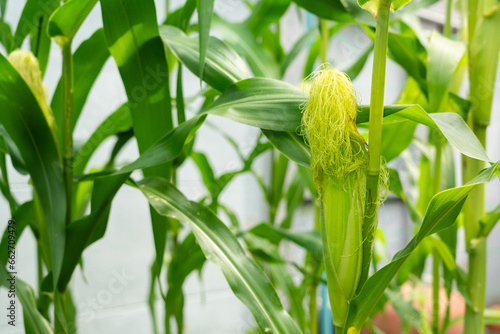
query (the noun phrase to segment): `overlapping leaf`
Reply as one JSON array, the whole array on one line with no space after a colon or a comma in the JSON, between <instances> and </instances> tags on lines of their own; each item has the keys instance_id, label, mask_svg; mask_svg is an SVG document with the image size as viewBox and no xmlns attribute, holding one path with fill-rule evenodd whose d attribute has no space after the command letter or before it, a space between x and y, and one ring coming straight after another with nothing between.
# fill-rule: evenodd
<instances>
[{"instance_id":1,"label":"overlapping leaf","mask_svg":"<svg viewBox=\"0 0 500 334\"><path fill-rule=\"evenodd\" d=\"M400 250L393 258L391 262L379 270L367 280L359 294L350 303L349 313L344 333L347 333L349 329L354 328L360 330L373 309L389 284L405 261L425 237L440 231L454 224L469 193L478 185L489 181L500 165L498 163L484 170L475 179L463 186L443 191L434 196L429 205L420 229L417 233L404 249Z\"/></svg>"},{"instance_id":2,"label":"overlapping leaf","mask_svg":"<svg viewBox=\"0 0 500 334\"><path fill-rule=\"evenodd\" d=\"M244 303L254 316L262 332L281 333L299 333L297 326L283 308L274 289L262 270L251 259L247 257L234 235L210 210L196 202L189 201L174 187L164 180L158 179L145 179L138 183L139 188L148 199L151 205L161 214L186 223L194 233L207 259L215 263L223 272L235 295Z\"/></svg>"}]
</instances>

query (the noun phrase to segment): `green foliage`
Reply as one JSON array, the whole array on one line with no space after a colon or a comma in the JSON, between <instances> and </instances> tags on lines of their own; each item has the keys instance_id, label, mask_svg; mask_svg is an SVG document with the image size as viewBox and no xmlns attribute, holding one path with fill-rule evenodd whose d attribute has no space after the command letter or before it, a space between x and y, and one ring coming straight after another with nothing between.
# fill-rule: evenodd
<instances>
[{"instance_id":1,"label":"green foliage","mask_svg":"<svg viewBox=\"0 0 500 334\"><path fill-rule=\"evenodd\" d=\"M246 2L251 14L237 22L214 15L215 0L188 0L172 11L169 7L164 25L158 26L155 0L100 0L103 25L72 52L72 42L98 1L94 0L43 1L27 0L17 26L8 24L5 16L8 0L0 0L0 42L11 57L0 55L0 189L17 224L18 239L31 230L36 244L39 276L35 290L18 277L16 294L23 306L24 330L29 333L76 333L77 306L70 289L72 276L86 249L105 236L114 197L125 182L141 190L149 201L155 250L149 300L155 332L184 331L184 283L192 273L201 272L207 259L219 266L234 293L256 318L258 328L248 328L248 332L297 333L317 334L317 291L326 269L339 332L354 334L370 323L370 318L391 302L407 327L429 328L419 311L397 291L406 281L421 281L428 256L434 258L434 296L442 284L449 299L455 285L468 304L465 319L470 332L481 332L485 294L481 293L486 265L486 239L499 220L500 207L484 212L484 185L498 170L498 163L482 171L485 162L492 163L485 150L500 43L494 38L500 22L499 7L494 1L470 9L469 41L461 41L447 28L444 34L422 32L413 14L436 1L395 0L292 0ZM334 109L346 101L336 90L312 104L308 80L289 83L296 72L308 77L318 65L318 57L336 64L337 52L327 55L329 42L355 26L375 42L360 50L347 68L340 69L353 81L363 73L373 51L375 61L371 101L378 101L377 106L358 105L344 120L365 152L365 140L370 137L368 155L377 151L395 169L389 169L389 188L407 207L416 232L411 241L390 260L385 254L382 231L376 232L377 204L371 214L351 208L363 205L363 188L352 178L323 185L327 191L317 192L311 167L316 168L319 156L326 165L349 161L345 170L357 167L364 176L366 159L351 161L347 146L338 146L335 158L314 146L314 134L346 144L345 131L332 136L332 130L339 127ZM128 97L83 142L73 146L73 128L77 125L94 84L111 54ZM244 173L254 178L267 204L266 221L243 231L248 224L224 202L222 194L234 180ZM198 142L206 139L201 127L211 126L232 146L242 165L239 169L218 174L210 154L199 150ZM63 49L63 71L49 107L42 82L49 59L52 37ZM385 70L386 55L407 73L408 80L395 104L384 105ZM176 181L188 160L199 172L206 190L200 202L189 201L177 188ZM218 125L220 117L260 129L261 135L244 149ZM456 265L457 235L464 221L471 264L468 276ZM28 175L34 193L21 203L9 180L10 164L19 174ZM9 64L29 36L31 60L40 70ZM452 146L467 157L464 172L465 185L456 187ZM140 156L131 162L116 166L115 160L130 140L137 141ZM115 140L104 162L89 167L90 158L111 138ZM302 123L305 111L314 107L318 127L308 127L309 140L305 139ZM290 14L297 14L300 33L291 40L284 22ZM470 73L470 101L459 95L467 65ZM0 263L6 264L9 233L6 228L0 242ZM158 289L165 307L164 322L155 311ZM322 19L321 30L305 21L306 11ZM186 86L186 68L200 79L200 85ZM302 250L298 259L282 252L292 244ZM433 328L443 333L453 321L447 316ZM498 315L489 309L484 314L487 323L497 322ZM378 175L372 173L367 192L379 185ZM319 213L321 199L337 209ZM8 271L1 266L0 281L6 287ZM130 177L141 169L145 178L138 182ZM372 262L372 234L378 237ZM422 126L429 129L428 139L420 136ZM371 262L375 272L366 279ZM267 172L261 171L262 162L268 163Z\"/></svg>"}]
</instances>

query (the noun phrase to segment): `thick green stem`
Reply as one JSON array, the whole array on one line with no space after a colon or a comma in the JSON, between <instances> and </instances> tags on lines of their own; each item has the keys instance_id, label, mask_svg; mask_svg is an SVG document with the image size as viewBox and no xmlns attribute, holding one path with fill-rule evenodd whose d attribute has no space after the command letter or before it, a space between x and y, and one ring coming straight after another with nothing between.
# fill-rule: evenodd
<instances>
[{"instance_id":1,"label":"thick green stem","mask_svg":"<svg viewBox=\"0 0 500 334\"><path fill-rule=\"evenodd\" d=\"M469 256L469 275L467 285L467 290L471 300L471 305L466 305L465 324L464 333L477 333L479 334L484 332L484 320L483 316L485 304L486 255L486 239L482 237L478 239L480 228L479 220L485 215L485 189L484 185L478 185L470 194L464 207L464 222L466 233L467 249ZM465 158L464 181L468 181L477 175L484 167L484 162L469 158ZM486 139L486 126L477 125L473 126L473 130L484 147Z\"/></svg>"},{"instance_id":2,"label":"thick green stem","mask_svg":"<svg viewBox=\"0 0 500 334\"><path fill-rule=\"evenodd\" d=\"M433 251L433 294L432 329L433 334L439 334L439 322L440 318L439 313L439 302L440 286L439 282L440 276L440 260L441 260L439 252L435 248Z\"/></svg>"},{"instance_id":3,"label":"thick green stem","mask_svg":"<svg viewBox=\"0 0 500 334\"><path fill-rule=\"evenodd\" d=\"M371 93L369 131L369 152L366 191L365 206L363 226L363 266L358 290L359 292L368 276L371 259L372 249L376 226L379 197L379 189L380 163L383 115L386 66L389 18L391 0L381 2L378 10L375 41Z\"/></svg>"},{"instance_id":4,"label":"thick green stem","mask_svg":"<svg viewBox=\"0 0 500 334\"><path fill-rule=\"evenodd\" d=\"M73 58L71 50L71 42L67 41L61 45L63 58L62 81L62 91L63 121L62 125L63 139L63 173L66 195L66 225L70 225L72 218L72 211L73 157Z\"/></svg>"},{"instance_id":5,"label":"thick green stem","mask_svg":"<svg viewBox=\"0 0 500 334\"><path fill-rule=\"evenodd\" d=\"M435 334L439 333L439 323L440 319L439 310L440 277L440 270L441 257L435 246L432 253L433 257L433 298L432 321L432 332ZM442 151L442 137L438 131L432 131L430 134L435 136L435 160L433 180L433 195L437 194L440 190L441 182Z\"/></svg>"},{"instance_id":6,"label":"thick green stem","mask_svg":"<svg viewBox=\"0 0 500 334\"><path fill-rule=\"evenodd\" d=\"M312 334L317 334L318 332L318 322L317 301L317 290L318 286L315 282L310 288L309 295L309 304L310 314L309 333Z\"/></svg>"},{"instance_id":7,"label":"thick green stem","mask_svg":"<svg viewBox=\"0 0 500 334\"><path fill-rule=\"evenodd\" d=\"M320 23L321 41L320 56L322 64L328 63L327 62L328 48L329 36L328 25L328 21L325 19L320 19Z\"/></svg>"},{"instance_id":8,"label":"thick green stem","mask_svg":"<svg viewBox=\"0 0 500 334\"><path fill-rule=\"evenodd\" d=\"M487 253L486 244L486 238L483 237L475 240L473 247L469 249L469 275L467 285L467 290L471 300L471 305L467 304L466 309L464 333L476 333L480 334L484 332L484 320L485 296L486 264L486 257Z\"/></svg>"}]
</instances>

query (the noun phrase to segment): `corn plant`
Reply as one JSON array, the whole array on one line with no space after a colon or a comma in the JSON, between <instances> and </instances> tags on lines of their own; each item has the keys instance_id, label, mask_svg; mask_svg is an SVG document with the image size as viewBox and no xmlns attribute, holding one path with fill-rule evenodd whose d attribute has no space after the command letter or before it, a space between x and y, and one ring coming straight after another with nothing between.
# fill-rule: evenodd
<instances>
[{"instance_id":1,"label":"corn plant","mask_svg":"<svg viewBox=\"0 0 500 334\"><path fill-rule=\"evenodd\" d=\"M317 333L317 290L322 270L326 271L333 321L338 333L358 334L385 301L417 313L393 291L411 275L422 272L422 247L427 245L433 257L433 333L447 330L448 322L441 326L438 312L441 264L448 294L455 280L468 302L465 317L466 332L482 333L484 325L484 303L486 239L498 220L498 211L484 215L484 184L498 173L498 165L484 152L486 128L489 122L500 45L490 32L499 30L499 5L492 0L470 1L467 16L468 45L450 39L451 30L449 14L443 35L434 31L428 39L406 18L423 4L406 0L314 1L293 0L295 4L319 17L318 27L305 32L287 54L280 44L279 21L292 2L260 0L244 23L228 23L213 13L214 0L188 0L172 13L168 7L165 24L158 26L154 0L100 0L103 26L73 52L73 38L98 0L48 1L46 5L34 0L28 0L14 35L3 19L6 1L1 1L1 41L9 55L0 57L1 190L18 225L18 238L28 225L37 240L39 278L36 290L18 279L18 295L24 309L27 333L77 332L76 311L68 285L85 249L104 236L114 194L124 183L142 193L149 201L154 240L155 258L151 270L151 290L149 298L155 332L160 332L154 306L157 297L156 286L166 281L168 289L162 297L165 305L165 332L171 332L171 317L175 318L178 333L183 331L183 282L208 259L220 268L234 293L252 313L261 333ZM198 128L218 119L214 115L261 129L262 133L249 156L242 156L243 169L216 177L205 155L194 149ZM101 124L81 148L73 143L73 130L92 86L109 55L115 59L128 99ZM351 80L359 74L372 50L368 48L345 74L326 64L332 57L328 52L329 39L344 27L357 24L373 41L373 67L369 106L359 105ZM372 252L378 224L378 209L388 190L403 198L418 229L410 242L383 266ZM269 221L242 232L232 210L219 201L219 195L237 174L253 172L269 204ZM421 186L417 203L407 196L396 171L385 166L412 145L419 145L413 134L417 125L428 126L430 154L420 157L420 183L430 180L432 188ZM188 157L196 163L207 189L208 196L197 203L186 198L175 184L180 167ZM61 81L49 106L42 82L52 40L56 42L63 56ZM407 72L409 79L396 104L384 105L387 57L399 64ZM465 156L464 185L442 184L443 158L451 145ZM303 282L296 286L278 249L284 239L307 250L304 262L298 267L303 273ZM33 200L19 204L9 186L6 154L18 172L29 175L33 189ZM190 118L181 75L184 66L207 85L193 94L204 99L201 109ZM469 275L454 266L458 217L462 209L469 256ZM310 193L314 215L311 232L294 232L292 222L303 202L306 188ZM284 82L282 77L301 50L311 45L304 67L304 88ZM95 170L87 166L89 159L106 137L118 137L107 164ZM131 137L137 140L140 156L132 163L116 166L115 157ZM265 183L251 165L265 151L272 151L270 184ZM470 97L460 97L456 88L462 82L466 53L469 60ZM2 253L1 285L7 284L6 256ZM171 97L171 73L177 69L175 98ZM29 34L31 52L17 50ZM290 306L286 311L276 290L283 292ZM231 229L221 221L219 213L233 219ZM279 205L286 204L286 214L279 224ZM6 230L0 248L5 250L10 236ZM210 36L210 30L218 30L223 40ZM183 224L193 232L181 238ZM156 71L157 80L151 85L150 71ZM287 182L287 170L294 168L293 178ZM135 170L142 170L143 177L130 177ZM319 57L323 67L314 72ZM484 84L488 95L478 95ZM243 238L247 253L236 237ZM195 11L199 21L192 25ZM305 312L304 299L309 302Z\"/></svg>"}]
</instances>

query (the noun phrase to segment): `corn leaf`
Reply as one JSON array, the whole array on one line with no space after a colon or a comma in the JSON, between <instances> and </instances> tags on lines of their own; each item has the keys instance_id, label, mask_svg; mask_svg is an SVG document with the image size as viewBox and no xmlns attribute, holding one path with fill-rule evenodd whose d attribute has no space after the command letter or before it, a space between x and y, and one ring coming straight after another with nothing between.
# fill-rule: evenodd
<instances>
[{"instance_id":1,"label":"corn leaf","mask_svg":"<svg viewBox=\"0 0 500 334\"><path fill-rule=\"evenodd\" d=\"M359 294L350 303L349 313L344 333L346 333L351 328L361 329L368 317L382 295L405 261L422 241L426 237L442 230L454 224L469 193L478 185L489 181L500 165L497 163L491 167L483 170L479 175L470 182L463 186L443 191L435 195L432 199L427 209L421 228L405 248L401 250L395 255L390 263L379 270L367 280Z\"/></svg>"},{"instance_id":2,"label":"corn leaf","mask_svg":"<svg viewBox=\"0 0 500 334\"><path fill-rule=\"evenodd\" d=\"M19 74L10 64L7 59L0 55L0 123L5 129L21 154L41 202L48 227L51 255L54 277L58 277L62 262L62 252L65 242L65 206L59 204L65 202L65 195L63 185L61 181L61 160L52 134L44 115L30 89Z\"/></svg>"},{"instance_id":3,"label":"corn leaf","mask_svg":"<svg viewBox=\"0 0 500 334\"><path fill-rule=\"evenodd\" d=\"M130 174L121 174L99 179L95 181L92 193L91 202L91 211L89 215L73 222L67 227L67 241L64 253L64 259L58 286L60 291L64 291L71 278L73 272L80 260L83 252L89 245L103 237L106 229L112 200L121 186L128 178Z\"/></svg>"},{"instance_id":4,"label":"corn leaf","mask_svg":"<svg viewBox=\"0 0 500 334\"><path fill-rule=\"evenodd\" d=\"M235 82L249 77L250 75L246 65L242 58L232 49L225 43L214 37L210 37L208 41L208 49L204 66L203 75L200 75L200 65L199 61L200 57L198 38L190 38L181 30L172 26L161 26L160 31L161 37L181 63L187 67L190 71L201 78L212 87L222 92L228 87Z\"/></svg>"},{"instance_id":5,"label":"corn leaf","mask_svg":"<svg viewBox=\"0 0 500 334\"><path fill-rule=\"evenodd\" d=\"M408 119L427 126L440 130L449 142L463 154L476 159L491 162L484 148L465 122L458 114L448 113L428 114L419 105L415 105L404 109L386 119L389 122L395 119Z\"/></svg>"},{"instance_id":6,"label":"corn leaf","mask_svg":"<svg viewBox=\"0 0 500 334\"><path fill-rule=\"evenodd\" d=\"M186 223L194 233L207 259L215 263L223 272L235 295L241 300L254 316L262 332L281 333L300 333L296 325L283 308L274 289L262 270L249 258L245 254L238 241L232 233L210 210L196 202L191 202L173 186L164 180L158 179L145 179L138 183L139 188L148 199L150 203L160 214Z\"/></svg>"},{"instance_id":7,"label":"corn leaf","mask_svg":"<svg viewBox=\"0 0 500 334\"><path fill-rule=\"evenodd\" d=\"M167 276L168 288L166 298L166 313L165 318L167 327L169 324L171 315L176 318L178 332L182 334L183 328L183 317L184 299L183 286L186 279L189 275L195 271L201 271L206 259L204 253L191 232L182 242L173 254L169 266Z\"/></svg>"},{"instance_id":8,"label":"corn leaf","mask_svg":"<svg viewBox=\"0 0 500 334\"><path fill-rule=\"evenodd\" d=\"M308 145L304 142L304 137L300 136L294 132L276 131L262 129L262 131L269 141L284 155L289 159L301 165L306 167L310 167L310 149Z\"/></svg>"},{"instance_id":9,"label":"corn leaf","mask_svg":"<svg viewBox=\"0 0 500 334\"><path fill-rule=\"evenodd\" d=\"M44 334L54 334L48 322L38 310L35 295L33 289L16 275L15 282L16 297L19 299L23 307L24 329L25 333ZM10 282L7 280L11 277L4 266L0 266L0 285L4 286L6 289L10 289ZM17 318L16 321L20 321Z\"/></svg>"},{"instance_id":10,"label":"corn leaf","mask_svg":"<svg viewBox=\"0 0 500 334\"><path fill-rule=\"evenodd\" d=\"M297 5L303 8L321 18L332 20L338 22L352 22L353 20L352 16L348 12L345 8L340 0L331 0L327 1L321 0L293 0Z\"/></svg>"},{"instance_id":11,"label":"corn leaf","mask_svg":"<svg viewBox=\"0 0 500 334\"><path fill-rule=\"evenodd\" d=\"M498 205L494 210L490 212L484 217L480 219L480 223L482 228L482 234L486 236L488 236L491 232L495 226L500 220L500 205Z\"/></svg>"},{"instance_id":12,"label":"corn leaf","mask_svg":"<svg viewBox=\"0 0 500 334\"><path fill-rule=\"evenodd\" d=\"M209 35L212 17L213 15L214 0L197 0L197 6L199 25L199 51L199 70L198 74L201 80L203 80L205 61L206 56L209 44Z\"/></svg>"},{"instance_id":13,"label":"corn leaf","mask_svg":"<svg viewBox=\"0 0 500 334\"><path fill-rule=\"evenodd\" d=\"M430 110L433 112L443 112L445 108L448 99L449 87L456 69L460 61L465 54L466 48L465 44L461 42L451 40L441 35L434 30L430 38L430 43L428 49L427 81Z\"/></svg>"},{"instance_id":14,"label":"corn leaf","mask_svg":"<svg viewBox=\"0 0 500 334\"><path fill-rule=\"evenodd\" d=\"M36 25L32 30L30 36L30 44L31 50L37 59L39 63L40 69L43 75L45 72L49 59L52 40L51 39L47 32L47 28L50 15L49 11L42 14L42 15Z\"/></svg>"},{"instance_id":15,"label":"corn leaf","mask_svg":"<svg viewBox=\"0 0 500 334\"><path fill-rule=\"evenodd\" d=\"M59 5L60 1L58 0L50 0L46 1L34 0L27 0L22 12L18 25L14 34L13 41L12 45L10 49L12 51L16 49L20 48L27 35L29 35L36 26L37 28L39 23L41 18L48 18Z\"/></svg>"},{"instance_id":16,"label":"corn leaf","mask_svg":"<svg viewBox=\"0 0 500 334\"><path fill-rule=\"evenodd\" d=\"M248 27L242 24L229 23L225 21L217 16L214 16L212 24L213 28L221 33L224 41L240 54L247 62L255 77L280 78L280 70L278 65L269 52L263 49L257 42L254 35L251 32Z\"/></svg>"},{"instance_id":17,"label":"corn leaf","mask_svg":"<svg viewBox=\"0 0 500 334\"><path fill-rule=\"evenodd\" d=\"M272 79L260 78L253 78L240 81L231 86L205 111L213 115L223 116L232 120L245 124L266 129L282 131L296 131L300 125L301 119L300 105L304 103L305 99L305 93L294 86L284 82Z\"/></svg>"},{"instance_id":18,"label":"corn leaf","mask_svg":"<svg viewBox=\"0 0 500 334\"><path fill-rule=\"evenodd\" d=\"M68 41L71 41L82 24L97 2L97 0L71 0L66 2L53 13L49 20L48 27L48 34L53 38L63 38Z\"/></svg>"},{"instance_id":19,"label":"corn leaf","mask_svg":"<svg viewBox=\"0 0 500 334\"><path fill-rule=\"evenodd\" d=\"M135 133L141 155L173 127L169 86L169 70L164 45L159 35L155 5L153 0L101 0L101 6L104 30L109 50L114 58L119 70L127 95ZM158 216L155 211L151 209L151 214L158 268L160 271L166 242L167 224L166 218ZM158 176L169 179L171 166L168 162L164 164L148 168L143 171L145 176Z\"/></svg>"},{"instance_id":20,"label":"corn leaf","mask_svg":"<svg viewBox=\"0 0 500 334\"><path fill-rule=\"evenodd\" d=\"M97 128L78 152L75 156L74 163L74 175L77 176L83 173L88 162L101 143L112 135L129 130L132 126L132 122L129 109L128 104L124 104L104 120Z\"/></svg>"},{"instance_id":21,"label":"corn leaf","mask_svg":"<svg viewBox=\"0 0 500 334\"><path fill-rule=\"evenodd\" d=\"M260 0L255 6L252 11L250 15L246 20L246 24L254 36L259 36L266 27L273 23L277 23L285 13L289 7L291 0Z\"/></svg>"}]
</instances>

